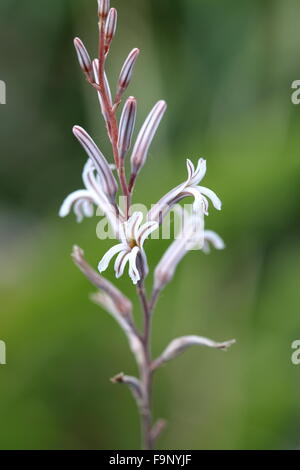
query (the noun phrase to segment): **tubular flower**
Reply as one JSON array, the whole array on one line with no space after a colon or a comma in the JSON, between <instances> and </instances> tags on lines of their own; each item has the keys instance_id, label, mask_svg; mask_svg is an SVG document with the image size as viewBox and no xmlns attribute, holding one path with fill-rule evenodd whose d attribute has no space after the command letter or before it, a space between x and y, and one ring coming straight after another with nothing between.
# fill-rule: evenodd
<instances>
[{"instance_id":1,"label":"tubular flower","mask_svg":"<svg viewBox=\"0 0 300 470\"><path fill-rule=\"evenodd\" d=\"M206 173L206 160L199 158L196 170L191 160L187 159L187 163L188 177L186 181L170 191L157 202L148 213L148 220L153 220L161 223L165 215L170 211L173 206L186 197L190 196L194 197L193 210L196 212L200 211L207 215L208 215L208 199L210 199L213 205L217 210L221 210L222 203L216 194L211 190L203 186L198 185L204 177Z\"/></svg>"},{"instance_id":2,"label":"tubular flower","mask_svg":"<svg viewBox=\"0 0 300 470\"><path fill-rule=\"evenodd\" d=\"M145 241L151 233L158 228L158 223L153 221L142 224L143 214L140 212L134 212L130 218L122 224L120 232L121 239L121 243L114 246L103 256L98 266L99 272L102 272L106 270L112 258L116 255L118 255L115 262L114 268L117 279L122 276L127 263L129 264L129 275L133 283L137 284L141 279L147 275L148 271L146 256L143 247Z\"/></svg>"}]
</instances>

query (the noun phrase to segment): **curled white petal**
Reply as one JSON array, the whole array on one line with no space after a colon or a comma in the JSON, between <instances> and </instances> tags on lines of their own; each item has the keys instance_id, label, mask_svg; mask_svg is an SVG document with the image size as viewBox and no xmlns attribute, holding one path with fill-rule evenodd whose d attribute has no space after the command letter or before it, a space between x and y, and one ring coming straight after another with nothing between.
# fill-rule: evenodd
<instances>
[{"instance_id":1,"label":"curled white petal","mask_svg":"<svg viewBox=\"0 0 300 470\"><path fill-rule=\"evenodd\" d=\"M203 250L206 254L210 252L210 248L209 244L212 244L214 248L218 250L222 250L225 248L225 244L223 240L216 232L208 230L205 230L204 235L204 243Z\"/></svg>"},{"instance_id":2,"label":"curled white petal","mask_svg":"<svg viewBox=\"0 0 300 470\"><path fill-rule=\"evenodd\" d=\"M114 246L108 250L101 260L98 265L98 269L100 273L106 270L112 258L118 253L126 248L123 243L121 243Z\"/></svg>"},{"instance_id":3,"label":"curled white petal","mask_svg":"<svg viewBox=\"0 0 300 470\"><path fill-rule=\"evenodd\" d=\"M59 216L61 217L65 217L70 213L72 206L76 201L83 200L91 200L91 196L88 190L87 190L81 189L83 190L78 190L72 193L66 197L66 198L63 202L59 211Z\"/></svg>"},{"instance_id":4,"label":"curled white petal","mask_svg":"<svg viewBox=\"0 0 300 470\"><path fill-rule=\"evenodd\" d=\"M139 247L134 247L131 251L129 259L129 276L131 277L133 284L137 284L137 283L140 279L140 274L139 272L136 264L137 256L140 250Z\"/></svg>"},{"instance_id":5,"label":"curled white petal","mask_svg":"<svg viewBox=\"0 0 300 470\"><path fill-rule=\"evenodd\" d=\"M205 187L199 186L197 186L198 192L199 190L201 194L203 194L209 198L212 202L214 206L217 210L221 210L222 206L222 203L218 196L211 190Z\"/></svg>"},{"instance_id":6,"label":"curled white petal","mask_svg":"<svg viewBox=\"0 0 300 470\"><path fill-rule=\"evenodd\" d=\"M116 278L120 278L123 275L124 271L125 268L130 256L130 251L125 251L122 250L118 255L115 262L114 268L116 276Z\"/></svg>"},{"instance_id":7,"label":"curled white petal","mask_svg":"<svg viewBox=\"0 0 300 470\"><path fill-rule=\"evenodd\" d=\"M195 170L194 164L190 161L192 160L187 159L188 178L187 183L190 185L197 185L204 177L206 173L206 162L203 158L199 158L197 166Z\"/></svg>"},{"instance_id":8,"label":"curled white petal","mask_svg":"<svg viewBox=\"0 0 300 470\"><path fill-rule=\"evenodd\" d=\"M128 242L131 239L136 239L136 235L137 231L138 230L143 219L143 213L139 211L137 211L133 213L133 214L128 220L125 224L125 231Z\"/></svg>"},{"instance_id":9,"label":"curled white petal","mask_svg":"<svg viewBox=\"0 0 300 470\"><path fill-rule=\"evenodd\" d=\"M143 245L145 241L151 233L158 229L159 225L157 222L147 222L141 226L138 231L136 238L137 242L140 247L143 247Z\"/></svg>"}]
</instances>

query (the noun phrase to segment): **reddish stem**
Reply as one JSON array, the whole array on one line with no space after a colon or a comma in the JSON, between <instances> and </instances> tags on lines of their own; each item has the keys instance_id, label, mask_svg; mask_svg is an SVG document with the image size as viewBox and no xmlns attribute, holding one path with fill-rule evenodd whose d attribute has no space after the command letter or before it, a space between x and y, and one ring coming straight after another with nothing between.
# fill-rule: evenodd
<instances>
[{"instance_id":1,"label":"reddish stem","mask_svg":"<svg viewBox=\"0 0 300 470\"><path fill-rule=\"evenodd\" d=\"M107 128L112 146L114 159L118 172L119 179L123 195L125 196L126 202L126 218L129 218L130 198L130 194L128 188L124 165L124 160L119 158L118 141L119 132L117 119L116 116L116 107L112 106L105 86L105 63L106 59L105 52L105 46L104 23L100 21L99 26L99 78L99 86L98 91L100 92L105 114L107 117Z\"/></svg>"}]
</instances>

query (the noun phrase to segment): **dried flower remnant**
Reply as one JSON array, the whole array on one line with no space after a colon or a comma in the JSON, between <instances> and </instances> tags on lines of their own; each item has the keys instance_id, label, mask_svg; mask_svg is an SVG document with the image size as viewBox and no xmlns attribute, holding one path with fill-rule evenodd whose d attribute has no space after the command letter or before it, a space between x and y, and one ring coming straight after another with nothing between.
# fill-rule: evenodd
<instances>
[{"instance_id":1,"label":"dried flower remnant","mask_svg":"<svg viewBox=\"0 0 300 470\"><path fill-rule=\"evenodd\" d=\"M187 349L193 346L204 346L217 349L226 350L233 344L235 343L235 340L232 340L220 343L214 341L207 338L193 335L182 337L176 339L171 342L163 352L157 359L153 361L152 366L153 371L164 363L169 361L175 358L182 353Z\"/></svg>"},{"instance_id":2,"label":"dried flower remnant","mask_svg":"<svg viewBox=\"0 0 300 470\"><path fill-rule=\"evenodd\" d=\"M112 228L114 236L118 243L110 248L101 258L97 271L86 261L83 251L77 246L73 247L72 257L74 262L91 284L97 288L97 292L90 299L114 318L125 334L138 367L139 377L119 374L112 379L112 383L119 383L128 387L137 403L141 422L143 448L151 450L166 424L164 420L153 421L151 405L151 388L154 371L192 346L197 345L226 350L234 341L218 342L196 335L183 336L172 341L158 358L153 361L151 351L151 327L153 314L159 295L174 276L178 265L189 251L195 247L208 254L211 245L219 251L225 247L223 240L213 231L205 230L205 218L208 214L209 199L217 210L221 210L221 201L211 189L199 185L206 172L206 160L199 158L196 168L189 158L187 164L188 175L187 179L163 196L151 209L144 221L142 212L134 210L132 203L136 181L147 161L148 152L167 108L165 101L158 101L147 117L138 134L131 154L130 165L131 171L128 176L125 166L132 142L137 112L137 100L133 96L126 99L120 118L116 114L133 76L133 70L140 52L137 48L132 50L125 61L118 79L116 92L113 96L106 72L106 63L117 28L117 10L110 7L110 0L98 0L99 38L98 56L92 60L81 39L75 37L74 44L80 66L88 82L97 93L113 155L113 163L106 158L90 135L80 126L73 126L73 132L88 156L82 174L83 188L73 192L64 200L59 212L60 217L66 217L73 209L78 222L94 215L94 207L100 208ZM179 236L171 243L155 269L152 294L148 296L144 282L149 271L145 243L163 222L166 215L173 208L183 216L184 222ZM115 256L114 268L116 279L123 275L127 266L131 282L135 285L142 309L144 322L143 329L136 328L132 302L118 288L99 273L105 271ZM187 197L193 197L190 213L176 205ZM122 208L117 199L118 193L122 198Z\"/></svg>"}]
</instances>

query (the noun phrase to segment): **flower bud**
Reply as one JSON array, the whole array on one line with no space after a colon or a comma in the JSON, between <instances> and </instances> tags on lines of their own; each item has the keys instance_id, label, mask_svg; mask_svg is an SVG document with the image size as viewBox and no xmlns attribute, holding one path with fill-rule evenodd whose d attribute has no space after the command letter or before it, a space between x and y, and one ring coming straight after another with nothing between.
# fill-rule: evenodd
<instances>
[{"instance_id":1,"label":"flower bud","mask_svg":"<svg viewBox=\"0 0 300 470\"><path fill-rule=\"evenodd\" d=\"M132 77L134 65L140 52L139 49L136 48L131 51L123 65L119 78L118 82L117 97L119 100L127 88L129 84Z\"/></svg>"},{"instance_id":2,"label":"flower bud","mask_svg":"<svg viewBox=\"0 0 300 470\"><path fill-rule=\"evenodd\" d=\"M99 17L101 20L105 20L107 17L109 12L110 6L110 0L98 0L98 13Z\"/></svg>"},{"instance_id":3,"label":"flower bud","mask_svg":"<svg viewBox=\"0 0 300 470\"><path fill-rule=\"evenodd\" d=\"M131 162L131 166L132 174L135 175L141 170L145 163L147 157L148 151L157 130L163 116L166 110L167 106L165 101L159 101L154 107L148 116L142 127L138 136L132 153Z\"/></svg>"},{"instance_id":4,"label":"flower bud","mask_svg":"<svg viewBox=\"0 0 300 470\"><path fill-rule=\"evenodd\" d=\"M129 149L131 145L131 142L135 124L137 107L137 103L135 97L129 97L124 106L120 121L119 130L118 147L120 160L124 158L126 153Z\"/></svg>"},{"instance_id":5,"label":"flower bud","mask_svg":"<svg viewBox=\"0 0 300 470\"><path fill-rule=\"evenodd\" d=\"M92 79L93 81L92 63L88 52L80 38L76 37L74 40L74 44L78 59L81 68L88 78Z\"/></svg>"},{"instance_id":6,"label":"flower bud","mask_svg":"<svg viewBox=\"0 0 300 470\"><path fill-rule=\"evenodd\" d=\"M101 179L101 183L103 184L103 190L106 195L110 201L114 202L118 187L116 181L114 177L111 169L107 161L93 140L85 130L79 126L73 126L73 133L83 147L87 154L91 159L93 161Z\"/></svg>"},{"instance_id":7,"label":"flower bud","mask_svg":"<svg viewBox=\"0 0 300 470\"><path fill-rule=\"evenodd\" d=\"M117 11L115 8L111 8L108 15L105 27L105 53L107 53L110 47L112 41L115 35L117 24Z\"/></svg>"}]
</instances>

